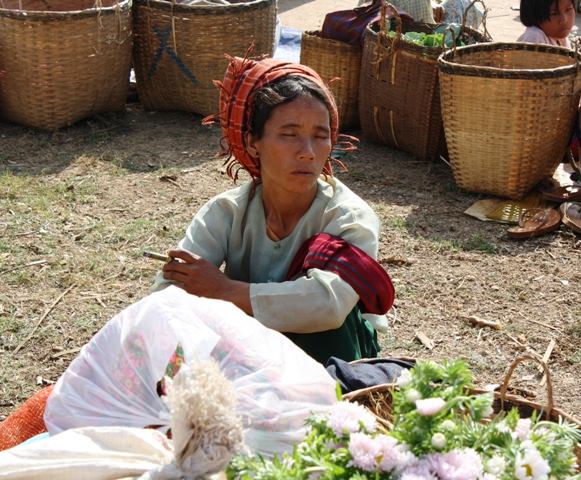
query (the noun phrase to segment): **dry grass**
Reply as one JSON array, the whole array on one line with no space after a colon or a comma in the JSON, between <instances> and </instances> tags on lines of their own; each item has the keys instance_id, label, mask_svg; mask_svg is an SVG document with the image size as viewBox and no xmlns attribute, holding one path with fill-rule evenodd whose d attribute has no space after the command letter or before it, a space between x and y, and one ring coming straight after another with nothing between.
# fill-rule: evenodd
<instances>
[{"instance_id":1,"label":"dry grass","mask_svg":"<svg viewBox=\"0 0 581 480\"><path fill-rule=\"evenodd\" d=\"M132 108L124 114L98 117L51 135L12 125L0 124L0 414L7 415L42 385L56 380L83 344L114 314L145 294L159 264L141 257L144 248L163 251L176 244L195 211L209 198L233 185L221 170L221 162L213 158L220 132L199 126L199 118L185 114L151 113ZM529 347L542 355L552 337L557 343L550 360L556 394L556 404L572 414L581 415L581 270L581 241L563 226L560 231L538 239L517 243L506 238L504 225L479 222L461 213L480 196L457 191L446 165L423 163L383 147L363 143L358 153L348 161L350 170L339 177L375 208L383 223L380 258L395 282L397 293L391 333L381 337L384 354L439 359L464 356L472 366L479 384L500 383L513 357ZM519 368L515 385L538 392L540 402L544 398L535 367ZM471 315L503 323L504 330L477 329L463 318ZM414 338L421 329L436 345L430 351ZM70 289L34 331L35 323L71 285ZM31 335L17 353L16 348Z\"/></svg>"}]
</instances>

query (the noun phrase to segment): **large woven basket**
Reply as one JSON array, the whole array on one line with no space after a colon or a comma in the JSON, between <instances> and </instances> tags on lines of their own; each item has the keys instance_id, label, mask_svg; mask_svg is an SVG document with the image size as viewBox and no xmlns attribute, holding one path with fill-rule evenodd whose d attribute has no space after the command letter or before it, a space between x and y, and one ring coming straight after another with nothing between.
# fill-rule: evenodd
<instances>
[{"instance_id":1,"label":"large woven basket","mask_svg":"<svg viewBox=\"0 0 581 480\"><path fill-rule=\"evenodd\" d=\"M0 0L0 71L5 72L0 78L0 115L3 119L29 126L53 130L99 112L120 110L124 107L129 82L132 42L131 0L17 0Z\"/></svg>"},{"instance_id":2,"label":"large woven basket","mask_svg":"<svg viewBox=\"0 0 581 480\"><path fill-rule=\"evenodd\" d=\"M438 25L415 22L400 18L395 9L388 4L382 8L381 21L370 24L365 32L359 91L359 107L361 127L366 137L373 141L386 144L394 148L402 150L422 160L432 160L436 158L443 146L444 140L440 103L437 58L446 49L442 46L428 47L413 44L402 39L402 34L407 32L432 33ZM481 42L488 41L486 36L466 27L462 27L463 39L467 42ZM392 10L397 26L397 32L393 38L388 35L385 26L387 10Z\"/></svg>"},{"instance_id":3,"label":"large woven basket","mask_svg":"<svg viewBox=\"0 0 581 480\"><path fill-rule=\"evenodd\" d=\"M581 419L571 415L554 406L552 383L550 371L544 361L535 355L526 353L517 357L510 366L499 391L494 391L493 411L497 414L516 408L522 418L528 418L536 411L542 419L557 422L564 420L572 424L581 430ZM542 367L546 379L547 397L547 404L543 405L523 398L513 394L507 393L512 375L518 365L523 362L529 360L535 362ZM343 400L355 402L364 406L372 412L383 429L390 430L393 426L392 393L398 388L396 384L382 384L354 391L344 395ZM577 445L575 451L578 461L578 471L581 472L581 445ZM470 394L483 394L489 392L479 389L471 389Z\"/></svg>"},{"instance_id":4,"label":"large woven basket","mask_svg":"<svg viewBox=\"0 0 581 480\"><path fill-rule=\"evenodd\" d=\"M581 75L578 63L581 59L573 51L559 47L518 43L493 43L484 45L467 46L446 52L439 59L443 121L452 168L456 183L465 190L517 199L521 198L544 177L550 176L565 154L579 104Z\"/></svg>"},{"instance_id":5,"label":"large woven basket","mask_svg":"<svg viewBox=\"0 0 581 480\"><path fill-rule=\"evenodd\" d=\"M359 124L358 96L360 69L362 50L361 46L321 37L319 31L308 31L302 33L300 62L316 70L327 84L334 79L339 79L329 84L336 101L339 115L339 124L342 129L358 128Z\"/></svg>"},{"instance_id":6,"label":"large woven basket","mask_svg":"<svg viewBox=\"0 0 581 480\"><path fill-rule=\"evenodd\" d=\"M190 5L177 3L173 0L136 0L134 8L135 21L134 62L139 98L146 108L158 110L178 110L207 115L218 112L219 93L213 81L223 79L228 62L224 55L244 56L250 45L254 42L253 56L273 54L276 16L276 0L257 0L246 3L234 3L230 5Z\"/></svg>"}]
</instances>

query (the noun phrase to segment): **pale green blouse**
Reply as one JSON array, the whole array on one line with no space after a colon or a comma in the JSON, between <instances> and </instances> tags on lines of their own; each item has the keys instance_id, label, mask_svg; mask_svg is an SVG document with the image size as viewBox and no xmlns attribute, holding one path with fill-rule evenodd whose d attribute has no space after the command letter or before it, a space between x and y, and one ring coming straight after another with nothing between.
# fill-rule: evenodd
<instances>
[{"instance_id":1,"label":"pale green blouse","mask_svg":"<svg viewBox=\"0 0 581 480\"><path fill-rule=\"evenodd\" d=\"M253 194L250 182L214 197L198 211L178 247L200 256L219 267L225 262L225 272L229 278L250 283L250 296L254 317L266 326L282 332L307 333L336 329L340 326L359 299L353 288L336 274L318 269L310 269L305 276L292 281L284 281L293 258L300 247L311 236L322 232L337 236L358 247L376 259L378 251L379 220L369 205L336 178L318 180L318 192L310 208L297 224L292 234L280 241L272 241L267 234L262 198L262 186L258 185ZM388 324L385 316L364 315L377 330L385 330ZM157 289L168 283L159 273L153 288Z\"/></svg>"}]
</instances>

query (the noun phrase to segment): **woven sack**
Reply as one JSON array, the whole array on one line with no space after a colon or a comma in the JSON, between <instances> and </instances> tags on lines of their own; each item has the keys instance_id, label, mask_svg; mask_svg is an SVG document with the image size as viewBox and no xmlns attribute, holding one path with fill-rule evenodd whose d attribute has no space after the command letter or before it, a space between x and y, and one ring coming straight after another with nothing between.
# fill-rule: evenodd
<instances>
[{"instance_id":1,"label":"woven sack","mask_svg":"<svg viewBox=\"0 0 581 480\"><path fill-rule=\"evenodd\" d=\"M339 116L339 124L341 129L348 129L357 128L359 124L358 95L360 68L362 49L359 44L352 45L339 41L321 37L318 31L306 32L302 33L300 63L306 65L317 71L323 80L327 83L331 82L329 86L336 100Z\"/></svg>"},{"instance_id":2,"label":"woven sack","mask_svg":"<svg viewBox=\"0 0 581 480\"><path fill-rule=\"evenodd\" d=\"M229 62L225 55L244 56L251 44L255 44L252 56L273 55L276 15L276 0L257 0L245 3L234 3L230 5L195 5L180 4L173 0L136 0L134 5L135 31L134 65L140 102L147 108L158 110L177 110L194 112L205 116L218 112L219 92L212 81L222 78Z\"/></svg>"},{"instance_id":3,"label":"woven sack","mask_svg":"<svg viewBox=\"0 0 581 480\"><path fill-rule=\"evenodd\" d=\"M522 418L528 418L535 412L539 414L539 418L557 423L564 420L581 430L581 419L565 412L554 405L551 375L546 363L536 355L526 353L519 356L512 362L499 390L494 392L493 409L494 415L516 408ZM343 400L355 402L368 408L374 415L382 428L389 430L393 428L392 394L398 388L396 384L382 384L354 391L344 395ZM508 393L510 380L514 371L519 364L531 360L542 367L546 380L547 394L547 404L543 405L523 398L513 394ZM581 443L575 447L575 453L577 457L578 472L581 472ZM490 392L480 389L472 389L469 394L484 394Z\"/></svg>"},{"instance_id":4,"label":"woven sack","mask_svg":"<svg viewBox=\"0 0 581 480\"><path fill-rule=\"evenodd\" d=\"M50 130L54 130L96 113L121 110L124 106L128 90L132 43L132 31L131 0L3 0L0 4L0 71L5 72L0 78L0 118L21 124Z\"/></svg>"},{"instance_id":5,"label":"woven sack","mask_svg":"<svg viewBox=\"0 0 581 480\"><path fill-rule=\"evenodd\" d=\"M493 43L456 48L445 53L439 59L443 121L450 159L456 184L465 190L496 195L519 200L540 181L552 173L565 154L579 104L581 80L579 65L581 57L570 50L559 47L521 43Z\"/></svg>"},{"instance_id":6,"label":"woven sack","mask_svg":"<svg viewBox=\"0 0 581 480\"><path fill-rule=\"evenodd\" d=\"M435 160L444 145L444 138L441 114L439 91L437 58L446 49L442 46L431 47L415 45L404 40L402 34L408 32L432 33L439 25L413 22L400 18L396 10L389 5L384 5L380 21L372 24L366 29L360 75L359 106L361 126L364 135L371 140L402 150L422 160ZM462 27L462 38L465 42L488 41L486 36L466 27ZM386 32L387 9L391 10L396 23L396 36L391 38Z\"/></svg>"},{"instance_id":7,"label":"woven sack","mask_svg":"<svg viewBox=\"0 0 581 480\"><path fill-rule=\"evenodd\" d=\"M52 385L44 388L31 397L4 421L0 423L0 451L12 448L29 439L36 435L47 431L43 418L47 400L53 389Z\"/></svg>"}]
</instances>

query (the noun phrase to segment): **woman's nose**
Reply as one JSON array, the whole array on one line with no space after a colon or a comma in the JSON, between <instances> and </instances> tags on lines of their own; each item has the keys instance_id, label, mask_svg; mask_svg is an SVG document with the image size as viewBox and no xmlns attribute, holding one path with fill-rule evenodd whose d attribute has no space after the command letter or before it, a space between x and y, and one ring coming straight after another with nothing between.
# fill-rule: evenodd
<instances>
[{"instance_id":1,"label":"woman's nose","mask_svg":"<svg viewBox=\"0 0 581 480\"><path fill-rule=\"evenodd\" d=\"M307 160L311 160L314 159L315 155L314 147L313 142L309 139L304 139L301 143L299 153L299 158Z\"/></svg>"}]
</instances>

